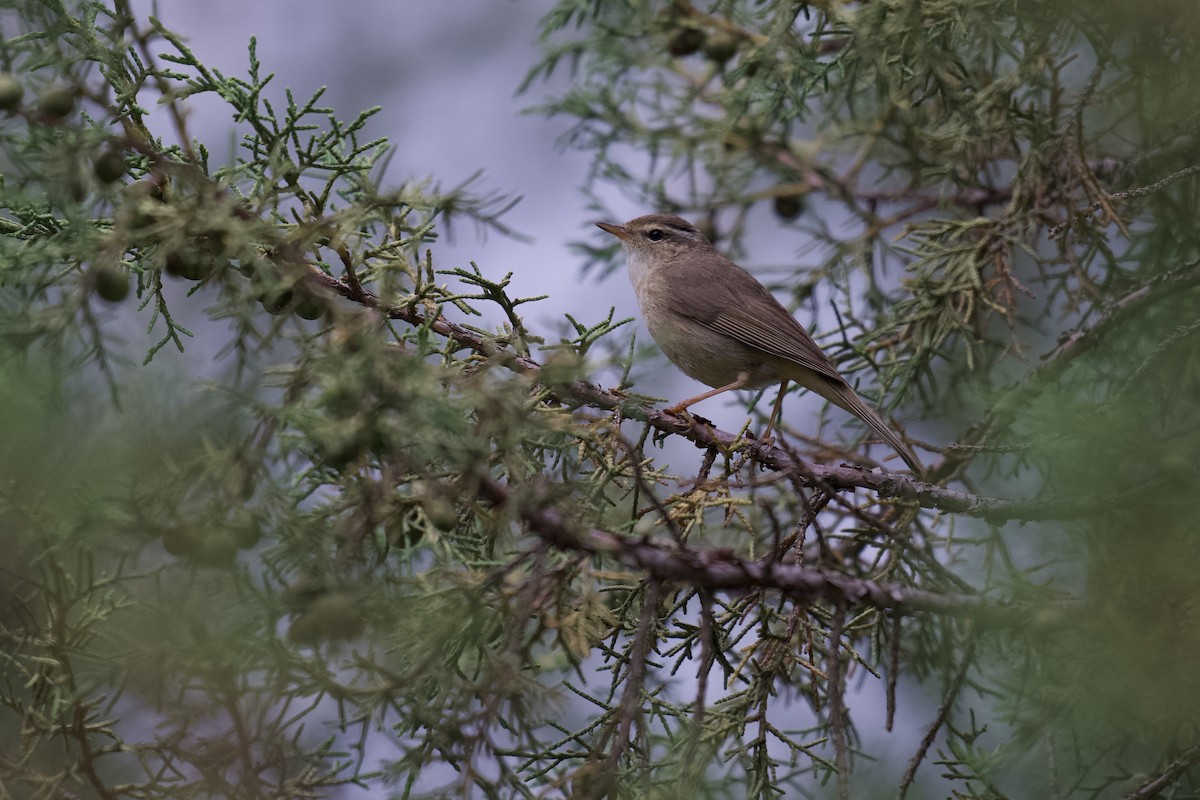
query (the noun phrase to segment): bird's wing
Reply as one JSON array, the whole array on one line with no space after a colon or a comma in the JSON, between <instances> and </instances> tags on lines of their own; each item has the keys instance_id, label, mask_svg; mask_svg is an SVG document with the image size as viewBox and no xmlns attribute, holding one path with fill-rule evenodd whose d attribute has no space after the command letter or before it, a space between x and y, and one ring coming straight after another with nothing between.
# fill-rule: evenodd
<instances>
[{"instance_id":1,"label":"bird's wing","mask_svg":"<svg viewBox=\"0 0 1200 800\"><path fill-rule=\"evenodd\" d=\"M691 286L687 304L679 302L679 291L668 292L666 297L672 311L772 356L788 360L829 379L828 385L803 384L831 402L863 420L881 437L895 449L918 475L923 474L923 468L911 449L887 424L880 415L866 404L838 372L807 332L758 280L726 258L699 263L674 262L658 267L666 271L666 287ZM757 298L754 314L748 311L746 302L732 303L733 296Z\"/></svg>"},{"instance_id":2,"label":"bird's wing","mask_svg":"<svg viewBox=\"0 0 1200 800\"><path fill-rule=\"evenodd\" d=\"M692 319L708 328L776 357L787 359L838 382L845 381L807 332L763 285L750 274L730 261L724 260L707 266L675 263L665 266L670 285L691 285L687 304L680 302L678 293L672 293L670 298L671 308L676 313ZM752 312L745 302L731 303L732 296L757 297L759 301Z\"/></svg>"}]
</instances>

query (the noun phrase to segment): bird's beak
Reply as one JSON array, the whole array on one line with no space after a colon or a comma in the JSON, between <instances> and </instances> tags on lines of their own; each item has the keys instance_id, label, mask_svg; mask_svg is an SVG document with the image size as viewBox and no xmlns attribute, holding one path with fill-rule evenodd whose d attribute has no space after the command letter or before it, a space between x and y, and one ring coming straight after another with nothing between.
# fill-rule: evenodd
<instances>
[{"instance_id":1,"label":"bird's beak","mask_svg":"<svg viewBox=\"0 0 1200 800\"><path fill-rule=\"evenodd\" d=\"M622 240L627 240L633 237L625 227L618 225L602 222L597 222L596 226L608 233L613 235Z\"/></svg>"}]
</instances>

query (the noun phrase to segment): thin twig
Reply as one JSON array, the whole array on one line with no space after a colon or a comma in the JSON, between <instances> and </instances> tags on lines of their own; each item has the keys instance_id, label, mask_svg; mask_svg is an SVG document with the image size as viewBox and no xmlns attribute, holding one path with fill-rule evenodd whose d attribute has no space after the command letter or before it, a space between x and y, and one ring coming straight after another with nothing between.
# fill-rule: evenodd
<instances>
[{"instance_id":1,"label":"thin twig","mask_svg":"<svg viewBox=\"0 0 1200 800\"><path fill-rule=\"evenodd\" d=\"M539 496L517 501L510 487L489 475L477 477L479 495L498 506L514 504L516 513L535 534L559 549L606 556L635 569L643 570L656 579L698 588L732 590L775 589L798 598L843 601L884 609L894 609L902 613L929 612L954 617L970 617L1001 626L1028 626L1034 618L1034 609L1002 604L978 595L930 592L898 584L886 584L792 564L779 564L769 559L751 560L738 558L727 548L691 549L648 538L634 538L595 528L575 527L563 514ZM1051 627L1063 623L1068 617L1039 607L1037 619L1040 624Z\"/></svg>"},{"instance_id":2,"label":"thin twig","mask_svg":"<svg viewBox=\"0 0 1200 800\"><path fill-rule=\"evenodd\" d=\"M1193 766L1200 762L1200 745L1194 745L1173 761L1156 777L1143 783L1133 792L1127 795L1124 800L1143 800L1157 796L1174 783Z\"/></svg>"},{"instance_id":3,"label":"thin twig","mask_svg":"<svg viewBox=\"0 0 1200 800\"><path fill-rule=\"evenodd\" d=\"M641 700L646 665L662 586L656 581L649 581L643 600L643 607L635 639L629 654L629 672L626 678L624 690L617 712L617 727L612 748L605 760L604 770L607 775L615 775L622 755L628 746L631 727L635 719L640 716Z\"/></svg>"},{"instance_id":4,"label":"thin twig","mask_svg":"<svg viewBox=\"0 0 1200 800\"><path fill-rule=\"evenodd\" d=\"M835 761L837 777L837 791L839 800L849 800L849 775L850 765L846 729L843 678L843 668L840 654L842 637L844 633L846 610L842 602L836 602L832 611L828 635L827 675L828 713L831 738L835 753Z\"/></svg>"},{"instance_id":5,"label":"thin twig","mask_svg":"<svg viewBox=\"0 0 1200 800\"><path fill-rule=\"evenodd\" d=\"M1193 165L1166 176L1152 184L1125 191L1116 192L1108 195L1107 200L1125 200L1144 196L1154 193L1179 180L1200 173L1200 165ZM1107 210L1108 206L1106 202L1097 200L1091 203L1085 210L1078 212L1071 218L1052 227L1047 234L1049 239L1054 239L1061 235L1073 221L1082 221L1103 207Z\"/></svg>"},{"instance_id":6,"label":"thin twig","mask_svg":"<svg viewBox=\"0 0 1200 800\"><path fill-rule=\"evenodd\" d=\"M910 761L900 782L896 800L903 800L914 780L917 769L923 761L930 747L948 718L951 710L965 681L967 673L973 662L976 643L976 638L972 635L968 643L958 670L944 693L943 700L934 719L922 740L916 753Z\"/></svg>"},{"instance_id":7,"label":"thin twig","mask_svg":"<svg viewBox=\"0 0 1200 800\"><path fill-rule=\"evenodd\" d=\"M900 645L902 629L902 615L894 612L891 616L892 622L889 645L889 669L886 688L886 716L885 729L888 733L893 730L896 706L896 693L898 678L900 671Z\"/></svg>"}]
</instances>

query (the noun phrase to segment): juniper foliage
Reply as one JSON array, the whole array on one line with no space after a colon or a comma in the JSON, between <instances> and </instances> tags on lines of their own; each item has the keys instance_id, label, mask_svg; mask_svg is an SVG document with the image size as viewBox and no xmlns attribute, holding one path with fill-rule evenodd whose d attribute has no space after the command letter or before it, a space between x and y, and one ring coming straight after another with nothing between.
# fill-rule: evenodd
<instances>
[{"instance_id":1,"label":"juniper foliage","mask_svg":"<svg viewBox=\"0 0 1200 800\"><path fill-rule=\"evenodd\" d=\"M244 75L207 67L181 35L119 1L67 3L15 0L0 14L0 305L0 793L10 797L514 797L1191 796L1197 775L1195 511L1198 383L1197 90L1200 16L1186 0L1141 4L977 0L558 2L543 19L543 49L523 88L565 69L570 86L536 110L573 120L564 144L596 156L587 193L607 181L650 209L688 214L726 251L758 269L761 237L780 234L805 250L761 273L801 315L829 323L820 339L847 375L925 444L926 476L877 469L882 451L839 417L762 442L758 412L737 432L665 413L633 383L652 358L612 313L539 331L504 275L440 262L439 234L459 219L505 234L506 195L390 174L388 141L367 135L373 109L345 119L314 96L277 98L251 39ZM239 148L220 165L192 132L188 109L200 101L227 108ZM615 248L597 234L578 243L581 269L615 267ZM696 444L692 459L663 458L666 441Z\"/></svg>"}]
</instances>

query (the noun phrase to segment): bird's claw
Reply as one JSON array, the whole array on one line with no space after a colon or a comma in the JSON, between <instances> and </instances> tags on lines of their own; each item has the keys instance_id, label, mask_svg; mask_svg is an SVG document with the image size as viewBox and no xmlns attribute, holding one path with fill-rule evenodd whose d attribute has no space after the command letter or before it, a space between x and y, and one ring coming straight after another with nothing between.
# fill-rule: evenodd
<instances>
[{"instance_id":1,"label":"bird's claw","mask_svg":"<svg viewBox=\"0 0 1200 800\"><path fill-rule=\"evenodd\" d=\"M680 418L684 423L690 426L696 422L696 418L689 412L685 409L673 407L664 409L664 413Z\"/></svg>"}]
</instances>

